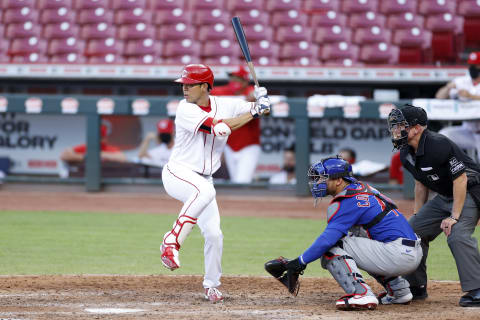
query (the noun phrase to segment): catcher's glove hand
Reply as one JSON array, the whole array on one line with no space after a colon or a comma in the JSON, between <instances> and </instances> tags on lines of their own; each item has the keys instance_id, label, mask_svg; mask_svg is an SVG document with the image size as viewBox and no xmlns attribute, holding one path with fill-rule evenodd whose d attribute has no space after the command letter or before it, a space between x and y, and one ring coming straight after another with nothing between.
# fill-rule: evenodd
<instances>
[{"instance_id":1,"label":"catcher's glove hand","mask_svg":"<svg viewBox=\"0 0 480 320\"><path fill-rule=\"evenodd\" d=\"M292 295L297 296L300 286L299 275L303 274L303 270L307 267L303 265L298 258L293 260L289 260L281 256L279 258L269 261L265 263L265 270L282 283L288 290Z\"/></svg>"}]
</instances>

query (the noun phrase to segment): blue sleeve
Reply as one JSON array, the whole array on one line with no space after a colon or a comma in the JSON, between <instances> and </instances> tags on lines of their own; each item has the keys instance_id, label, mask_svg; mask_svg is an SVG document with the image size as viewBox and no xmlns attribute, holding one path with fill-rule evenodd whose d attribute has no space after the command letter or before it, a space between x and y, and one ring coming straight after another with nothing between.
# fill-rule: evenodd
<instances>
[{"instance_id":1,"label":"blue sleeve","mask_svg":"<svg viewBox=\"0 0 480 320\"><path fill-rule=\"evenodd\" d=\"M307 264L320 258L324 253L338 242L344 235L343 233L335 229L327 227L325 230L306 251L300 256L300 260L303 264Z\"/></svg>"}]
</instances>

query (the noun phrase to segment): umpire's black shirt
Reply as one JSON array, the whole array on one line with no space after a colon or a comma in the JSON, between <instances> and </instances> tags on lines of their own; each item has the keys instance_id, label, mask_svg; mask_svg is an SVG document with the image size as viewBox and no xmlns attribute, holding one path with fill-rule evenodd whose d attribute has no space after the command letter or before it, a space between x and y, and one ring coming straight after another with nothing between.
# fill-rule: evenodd
<instances>
[{"instance_id":1,"label":"umpire's black shirt","mask_svg":"<svg viewBox=\"0 0 480 320\"><path fill-rule=\"evenodd\" d=\"M428 188L444 196L453 197L453 180L466 171L469 182L469 186L473 181L480 181L480 167L453 142L443 135L425 129L421 136L418 147L417 152L410 146L405 147L400 150L400 157L403 167L411 173L416 180L420 182Z\"/></svg>"}]
</instances>

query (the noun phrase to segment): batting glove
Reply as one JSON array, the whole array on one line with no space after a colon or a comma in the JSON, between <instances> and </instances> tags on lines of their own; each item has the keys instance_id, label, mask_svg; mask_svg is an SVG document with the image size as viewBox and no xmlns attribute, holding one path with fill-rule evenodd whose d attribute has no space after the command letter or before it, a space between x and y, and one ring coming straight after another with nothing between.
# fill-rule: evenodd
<instances>
[{"instance_id":1,"label":"batting glove","mask_svg":"<svg viewBox=\"0 0 480 320\"><path fill-rule=\"evenodd\" d=\"M254 118L258 118L259 116L268 115L270 114L271 106L270 100L269 100L268 96L262 96L255 102L250 112Z\"/></svg>"},{"instance_id":2,"label":"batting glove","mask_svg":"<svg viewBox=\"0 0 480 320\"><path fill-rule=\"evenodd\" d=\"M265 87L261 87L255 86L254 89L254 96L257 101L258 101L260 97L267 97L267 89Z\"/></svg>"}]
</instances>

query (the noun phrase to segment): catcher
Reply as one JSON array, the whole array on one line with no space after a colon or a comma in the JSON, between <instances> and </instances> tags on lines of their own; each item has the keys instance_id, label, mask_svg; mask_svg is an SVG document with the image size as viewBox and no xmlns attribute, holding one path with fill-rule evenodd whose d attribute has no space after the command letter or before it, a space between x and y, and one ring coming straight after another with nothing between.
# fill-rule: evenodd
<instances>
[{"instance_id":1,"label":"catcher","mask_svg":"<svg viewBox=\"0 0 480 320\"><path fill-rule=\"evenodd\" d=\"M286 286L292 294L297 295L299 288L299 277L308 264L320 258L322 267L328 270L347 294L336 301L336 308L342 310L375 309L378 304L408 304L412 299L409 284L401 275L409 274L417 268L422 257L420 240L392 201L368 185L356 180L353 176L351 164L337 156L324 159L312 165L308 172L310 188L315 201L330 194L333 198L327 210L327 226L324 231L303 254L291 261L282 257L265 263L265 269ZM378 281L385 289L377 298L370 287L364 280L359 269L363 269Z\"/></svg>"}]
</instances>

